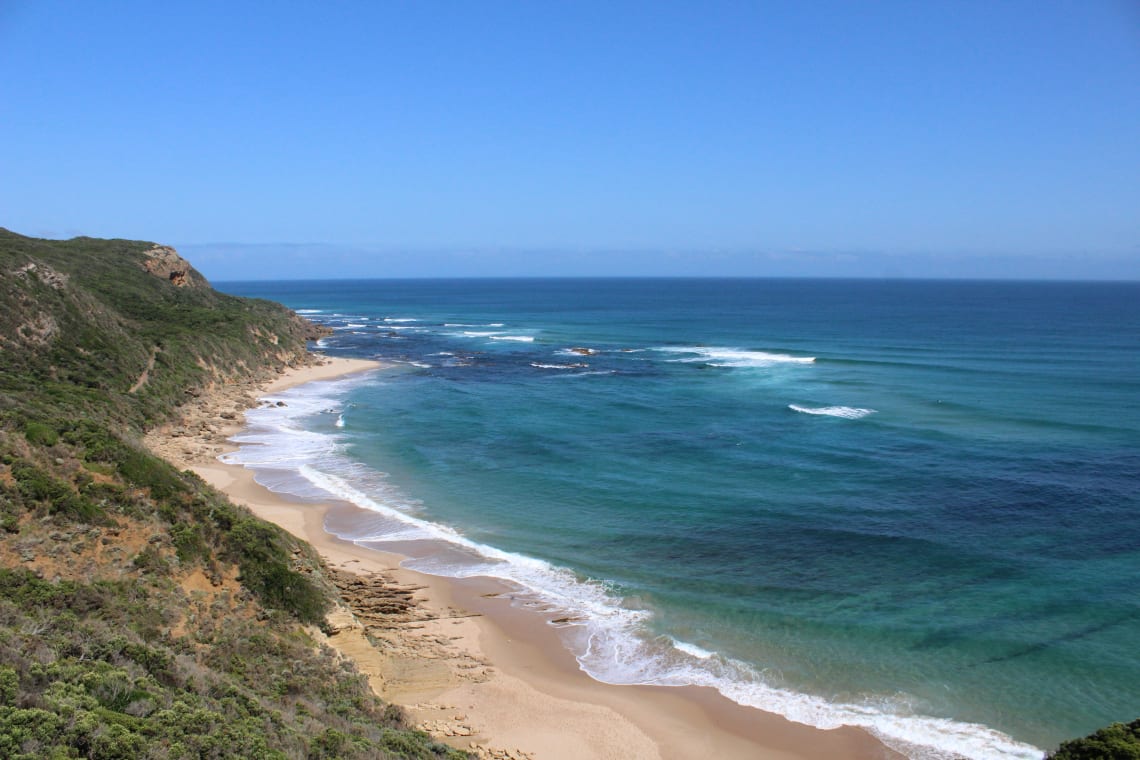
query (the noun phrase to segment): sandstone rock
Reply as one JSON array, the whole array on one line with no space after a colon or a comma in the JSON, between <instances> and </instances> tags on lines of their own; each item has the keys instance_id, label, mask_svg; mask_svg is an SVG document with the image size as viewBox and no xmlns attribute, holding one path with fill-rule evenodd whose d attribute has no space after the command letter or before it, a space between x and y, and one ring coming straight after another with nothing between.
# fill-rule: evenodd
<instances>
[{"instance_id":1,"label":"sandstone rock","mask_svg":"<svg viewBox=\"0 0 1140 760\"><path fill-rule=\"evenodd\" d=\"M199 273L183 258L173 248L166 246L156 246L143 253L146 257L142 263L142 267L150 274L167 280L176 287L208 287L208 283L203 276Z\"/></svg>"}]
</instances>

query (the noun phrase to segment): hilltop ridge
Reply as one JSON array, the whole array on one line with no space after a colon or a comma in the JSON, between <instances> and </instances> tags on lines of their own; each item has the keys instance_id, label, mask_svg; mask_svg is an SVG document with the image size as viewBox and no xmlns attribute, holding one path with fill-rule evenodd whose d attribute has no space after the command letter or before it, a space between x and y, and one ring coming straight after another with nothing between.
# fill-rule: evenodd
<instances>
[{"instance_id":1,"label":"hilltop ridge","mask_svg":"<svg viewBox=\"0 0 1140 760\"><path fill-rule=\"evenodd\" d=\"M266 377L290 365L310 362L305 342L321 335L321 329L282 306L266 301L233 297L213 290L203 276L171 248L141 241L103 240L82 237L64 241L35 240L0 228L0 349L7 364L26 371L8 378L17 381L28 374L50 385L58 383L101 389L109 395L100 402L115 415L145 425L158 421L190 389L228 380ZM136 389L137 403L119 404L119 395L130 390L145 370L149 383Z\"/></svg>"}]
</instances>

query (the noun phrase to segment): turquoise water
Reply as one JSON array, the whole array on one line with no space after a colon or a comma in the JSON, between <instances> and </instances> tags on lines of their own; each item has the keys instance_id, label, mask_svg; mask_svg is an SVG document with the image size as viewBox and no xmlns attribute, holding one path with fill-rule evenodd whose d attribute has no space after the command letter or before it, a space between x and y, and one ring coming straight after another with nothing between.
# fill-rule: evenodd
<instances>
[{"instance_id":1,"label":"turquoise water","mask_svg":"<svg viewBox=\"0 0 1140 760\"><path fill-rule=\"evenodd\" d=\"M563 624L563 634L586 671L609 683L711 684L733 699L822 727L859 724L914 757L1031 757L1067 738L1140 714L1140 284L745 280L439 280L227 284L226 291L278 300L335 329L320 345L328 354L388 359L391 369L281 394L289 406L256 411L238 455L270 487L313 499L333 495L367 508L369 517L330 523L333 532L362 541L425 547L409 565L449 575L484 573L514 580Z\"/></svg>"}]
</instances>

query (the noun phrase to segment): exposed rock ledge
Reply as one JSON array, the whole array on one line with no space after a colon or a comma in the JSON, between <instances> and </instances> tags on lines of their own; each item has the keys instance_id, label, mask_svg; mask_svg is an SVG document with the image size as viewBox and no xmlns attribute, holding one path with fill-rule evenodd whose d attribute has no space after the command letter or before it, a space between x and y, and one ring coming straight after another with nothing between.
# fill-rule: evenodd
<instances>
[{"instance_id":1,"label":"exposed rock ledge","mask_svg":"<svg viewBox=\"0 0 1140 760\"><path fill-rule=\"evenodd\" d=\"M167 280L177 287L208 287L208 283L204 277L192 267L190 263L178 254L176 250L171 247L157 245L143 253L147 258L142 262L142 266L148 273Z\"/></svg>"}]
</instances>

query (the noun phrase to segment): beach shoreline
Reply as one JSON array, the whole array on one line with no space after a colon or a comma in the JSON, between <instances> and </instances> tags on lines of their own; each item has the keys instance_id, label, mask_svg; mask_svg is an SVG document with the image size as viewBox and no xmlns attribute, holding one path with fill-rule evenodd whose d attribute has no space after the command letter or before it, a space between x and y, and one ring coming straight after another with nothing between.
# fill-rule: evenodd
<instances>
[{"instance_id":1,"label":"beach shoreline","mask_svg":"<svg viewBox=\"0 0 1140 760\"><path fill-rule=\"evenodd\" d=\"M370 626L357 608L338 608L330 616L329 644L354 661L380 697L404 707L416 724L451 745L491 758L554 760L585 758L852 758L896 758L900 756L862 730L849 727L826 731L794 723L780 716L737 705L708 687L608 686L585 675L543 615L511 605L511 587L490 578L458 580L424 574L400 566L404 556L361 546L325 532L328 511L360 509L344 502L312 503L291 500L257 484L252 470L218 461L220 455L238 448L228 440L244 427L242 411L257 405L262 397L299 385L382 368L382 363L364 360L322 357L319 364L289 370L269 382L217 386L180 408L180 420L147 433L146 445L180 469L190 469L237 503L313 545L331 569L342 572L367 595L366 582L374 580L409 592L416 609L409 619Z\"/></svg>"}]
</instances>

